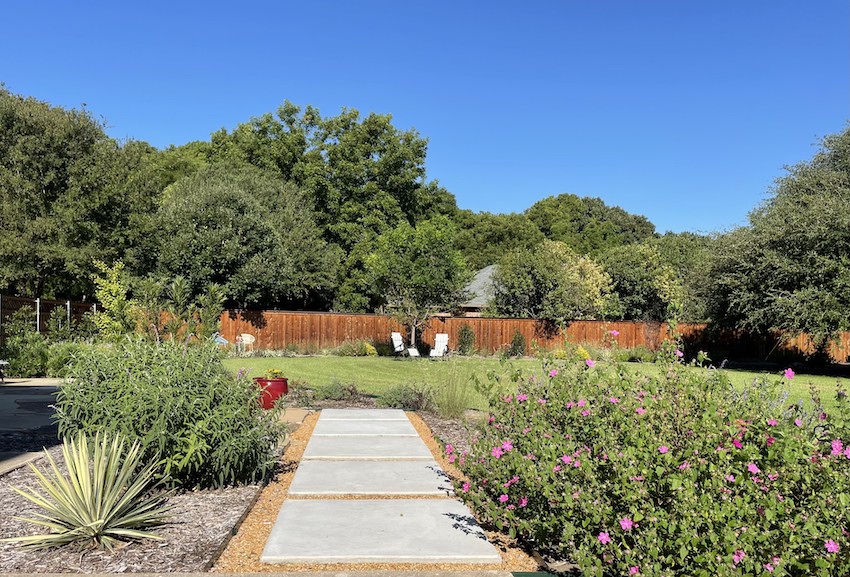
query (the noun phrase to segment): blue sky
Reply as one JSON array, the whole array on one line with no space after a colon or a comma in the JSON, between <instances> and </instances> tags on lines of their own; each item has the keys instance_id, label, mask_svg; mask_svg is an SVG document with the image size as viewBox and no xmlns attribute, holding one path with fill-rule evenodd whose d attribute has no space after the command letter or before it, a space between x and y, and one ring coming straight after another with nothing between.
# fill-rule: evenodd
<instances>
[{"instance_id":1,"label":"blue sky","mask_svg":"<svg viewBox=\"0 0 850 577\"><path fill-rule=\"evenodd\" d=\"M211 133L276 109L285 99L318 107L324 116L336 115L344 107L392 115L398 128L415 128L429 140L427 173L456 195L459 207L494 212L522 211L541 198L565 192L602 198L605 202L648 217L660 231L720 231L745 223L747 214L763 200L784 166L812 158L820 137L843 130L850 119L850 4L846 0L644 1L571 0L531 2L362 1L87 2L19 0L4 3L0 55L0 79L9 90L70 108L83 105L108 123L111 136L143 140L159 147L208 138Z\"/></svg>"}]
</instances>

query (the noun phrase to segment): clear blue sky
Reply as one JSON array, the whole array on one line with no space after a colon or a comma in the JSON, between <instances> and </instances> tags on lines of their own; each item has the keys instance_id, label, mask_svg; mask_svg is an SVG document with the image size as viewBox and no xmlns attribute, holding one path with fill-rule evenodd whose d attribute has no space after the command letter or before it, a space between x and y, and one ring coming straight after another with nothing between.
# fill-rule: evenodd
<instances>
[{"instance_id":1,"label":"clear blue sky","mask_svg":"<svg viewBox=\"0 0 850 577\"><path fill-rule=\"evenodd\" d=\"M543 197L566 192L599 198L649 218L659 230L717 232L746 222L746 214L764 199L783 166L811 158L820 137L843 130L850 118L850 4L845 0L617 0L567 0L536 2L361 1L93 2L11 0L3 3L0 42L0 79L7 89L67 107L85 106L108 123L111 136L144 140L158 147L204 139L221 127L230 129L253 116L274 110L285 100L317 106L324 116L336 115L344 107L393 115L398 128L415 128L430 140L427 173L456 195L459 207L494 212L521 211Z\"/></svg>"}]
</instances>

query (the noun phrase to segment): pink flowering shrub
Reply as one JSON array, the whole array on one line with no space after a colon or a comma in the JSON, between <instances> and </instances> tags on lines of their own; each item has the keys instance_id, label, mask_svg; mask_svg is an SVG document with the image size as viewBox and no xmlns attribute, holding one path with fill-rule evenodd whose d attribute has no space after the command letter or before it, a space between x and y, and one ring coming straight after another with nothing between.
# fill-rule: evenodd
<instances>
[{"instance_id":1,"label":"pink flowering shrub","mask_svg":"<svg viewBox=\"0 0 850 577\"><path fill-rule=\"evenodd\" d=\"M781 381L756 383L738 392L718 372L685 367L671 351L669 364L653 378L614 365L556 364L547 359L540 373L521 384L516 394L496 396L491 400L491 417L461 466L471 481L457 492L486 520L548 554L579 564L583 575L704 576L731 575L850 575L850 411L845 395L838 395L837 409L827 415L817 406L786 405L779 389Z\"/></svg>"}]
</instances>

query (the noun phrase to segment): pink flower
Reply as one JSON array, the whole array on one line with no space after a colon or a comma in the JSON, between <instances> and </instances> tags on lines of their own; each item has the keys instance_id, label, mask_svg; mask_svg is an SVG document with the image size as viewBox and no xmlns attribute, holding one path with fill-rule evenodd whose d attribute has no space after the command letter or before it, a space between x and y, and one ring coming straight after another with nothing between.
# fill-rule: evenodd
<instances>
[{"instance_id":1,"label":"pink flower","mask_svg":"<svg viewBox=\"0 0 850 577\"><path fill-rule=\"evenodd\" d=\"M511 403L513 399L512 395L506 395L508 396L504 397L504 402L509 403Z\"/></svg>"},{"instance_id":2,"label":"pink flower","mask_svg":"<svg viewBox=\"0 0 850 577\"><path fill-rule=\"evenodd\" d=\"M824 421L827 419L827 415L825 412L821 412L818 417L819 417L819 420Z\"/></svg>"},{"instance_id":3,"label":"pink flower","mask_svg":"<svg viewBox=\"0 0 850 577\"><path fill-rule=\"evenodd\" d=\"M527 400L528 398L527 394L517 394L516 397L517 402L523 402Z\"/></svg>"},{"instance_id":4,"label":"pink flower","mask_svg":"<svg viewBox=\"0 0 850 577\"><path fill-rule=\"evenodd\" d=\"M755 464L754 463L750 463L747 467L748 471L752 474L756 474L760 472L760 471L759 467Z\"/></svg>"},{"instance_id":5,"label":"pink flower","mask_svg":"<svg viewBox=\"0 0 850 577\"><path fill-rule=\"evenodd\" d=\"M831 539L830 539L826 541L825 542L825 547L828 553L837 553L839 550L839 546L836 542Z\"/></svg>"},{"instance_id":6,"label":"pink flower","mask_svg":"<svg viewBox=\"0 0 850 577\"><path fill-rule=\"evenodd\" d=\"M609 333L610 335L615 337L620 335L618 334L620 334L618 330L614 329L615 330L610 330Z\"/></svg>"},{"instance_id":7,"label":"pink flower","mask_svg":"<svg viewBox=\"0 0 850 577\"><path fill-rule=\"evenodd\" d=\"M765 563L763 566L765 570L772 573L774 570L774 566L770 563Z\"/></svg>"},{"instance_id":8,"label":"pink flower","mask_svg":"<svg viewBox=\"0 0 850 577\"><path fill-rule=\"evenodd\" d=\"M629 575L634 575L639 574L639 566L631 566L629 569Z\"/></svg>"},{"instance_id":9,"label":"pink flower","mask_svg":"<svg viewBox=\"0 0 850 577\"><path fill-rule=\"evenodd\" d=\"M453 452L454 448L452 444L446 444L445 449L446 454L450 454Z\"/></svg>"},{"instance_id":10,"label":"pink flower","mask_svg":"<svg viewBox=\"0 0 850 577\"><path fill-rule=\"evenodd\" d=\"M503 450L507 452L513 450L513 446L511 441L509 440L508 440L504 442L503 443L501 447Z\"/></svg>"},{"instance_id":11,"label":"pink flower","mask_svg":"<svg viewBox=\"0 0 850 577\"><path fill-rule=\"evenodd\" d=\"M504 452L501 447L494 447L491 452L491 455L497 459L501 457L504 453Z\"/></svg>"},{"instance_id":12,"label":"pink flower","mask_svg":"<svg viewBox=\"0 0 850 577\"><path fill-rule=\"evenodd\" d=\"M521 497L518 503L520 507L526 507L528 504L528 498L526 497Z\"/></svg>"},{"instance_id":13,"label":"pink flower","mask_svg":"<svg viewBox=\"0 0 850 577\"><path fill-rule=\"evenodd\" d=\"M630 479L628 480L635 482L639 482L644 480L644 477L642 476L633 476L628 478Z\"/></svg>"},{"instance_id":14,"label":"pink flower","mask_svg":"<svg viewBox=\"0 0 850 577\"><path fill-rule=\"evenodd\" d=\"M766 441L767 446L770 446L776 442L776 440L775 438L771 436L767 436Z\"/></svg>"},{"instance_id":15,"label":"pink flower","mask_svg":"<svg viewBox=\"0 0 850 577\"><path fill-rule=\"evenodd\" d=\"M591 368L595 366L596 362L590 359L588 359L584 362L587 366L587 367Z\"/></svg>"},{"instance_id":16,"label":"pink flower","mask_svg":"<svg viewBox=\"0 0 850 577\"><path fill-rule=\"evenodd\" d=\"M585 406L586 404L586 400L582 399L581 399L577 402L577 406L580 407L580 408Z\"/></svg>"},{"instance_id":17,"label":"pink flower","mask_svg":"<svg viewBox=\"0 0 850 577\"><path fill-rule=\"evenodd\" d=\"M558 370L556 369L552 369L549 373L549 377L554 377L558 375Z\"/></svg>"},{"instance_id":18,"label":"pink flower","mask_svg":"<svg viewBox=\"0 0 850 577\"><path fill-rule=\"evenodd\" d=\"M845 448L843 453L846 458L850 459L850 446L849 446Z\"/></svg>"},{"instance_id":19,"label":"pink flower","mask_svg":"<svg viewBox=\"0 0 850 577\"><path fill-rule=\"evenodd\" d=\"M740 563L746 556L746 554L742 549L741 551L740 549L735 551L733 555L733 564L736 565Z\"/></svg>"},{"instance_id":20,"label":"pink flower","mask_svg":"<svg viewBox=\"0 0 850 577\"><path fill-rule=\"evenodd\" d=\"M590 414L591 413L587 410L582 410L580 414L585 417L589 416Z\"/></svg>"},{"instance_id":21,"label":"pink flower","mask_svg":"<svg viewBox=\"0 0 850 577\"><path fill-rule=\"evenodd\" d=\"M736 439L733 439L732 443L737 449L741 449L742 448L742 444L739 439L735 438Z\"/></svg>"},{"instance_id":22,"label":"pink flower","mask_svg":"<svg viewBox=\"0 0 850 577\"><path fill-rule=\"evenodd\" d=\"M784 377L789 380L794 378L795 374L795 373L791 368L787 368L784 372Z\"/></svg>"},{"instance_id":23,"label":"pink flower","mask_svg":"<svg viewBox=\"0 0 850 577\"><path fill-rule=\"evenodd\" d=\"M794 420L794 422L795 426L800 427L804 426L803 425L803 423L801 419L798 418Z\"/></svg>"},{"instance_id":24,"label":"pink flower","mask_svg":"<svg viewBox=\"0 0 850 577\"><path fill-rule=\"evenodd\" d=\"M572 458L568 455L564 455L559 458L566 464L570 464L572 462Z\"/></svg>"},{"instance_id":25,"label":"pink flower","mask_svg":"<svg viewBox=\"0 0 850 577\"><path fill-rule=\"evenodd\" d=\"M448 456L448 462L450 463L454 463L456 459L457 456L454 454Z\"/></svg>"},{"instance_id":26,"label":"pink flower","mask_svg":"<svg viewBox=\"0 0 850 577\"><path fill-rule=\"evenodd\" d=\"M609 543L612 541L608 532L600 532L598 536L598 540L604 545Z\"/></svg>"},{"instance_id":27,"label":"pink flower","mask_svg":"<svg viewBox=\"0 0 850 577\"><path fill-rule=\"evenodd\" d=\"M561 470L561 466L559 465L555 465L553 468L553 472L557 472Z\"/></svg>"},{"instance_id":28,"label":"pink flower","mask_svg":"<svg viewBox=\"0 0 850 577\"><path fill-rule=\"evenodd\" d=\"M616 404L620 402L618 398L613 396L609 398L609 402L613 404Z\"/></svg>"},{"instance_id":29,"label":"pink flower","mask_svg":"<svg viewBox=\"0 0 850 577\"><path fill-rule=\"evenodd\" d=\"M768 419L767 424L770 426L776 426L778 423L779 422L775 419Z\"/></svg>"},{"instance_id":30,"label":"pink flower","mask_svg":"<svg viewBox=\"0 0 850 577\"><path fill-rule=\"evenodd\" d=\"M462 487L462 491L465 493L469 491L470 487L470 483L468 482L464 482Z\"/></svg>"},{"instance_id":31,"label":"pink flower","mask_svg":"<svg viewBox=\"0 0 850 577\"><path fill-rule=\"evenodd\" d=\"M831 442L831 454L834 456L841 455L843 451L843 444L840 439L836 439Z\"/></svg>"},{"instance_id":32,"label":"pink flower","mask_svg":"<svg viewBox=\"0 0 850 577\"><path fill-rule=\"evenodd\" d=\"M500 494L499 501L502 503L504 503L508 501L509 499L508 495L504 494L502 494L501 496Z\"/></svg>"},{"instance_id":33,"label":"pink flower","mask_svg":"<svg viewBox=\"0 0 850 577\"><path fill-rule=\"evenodd\" d=\"M690 468L690 465L688 461L686 459L678 468L681 470L686 470Z\"/></svg>"},{"instance_id":34,"label":"pink flower","mask_svg":"<svg viewBox=\"0 0 850 577\"><path fill-rule=\"evenodd\" d=\"M735 478L734 475L729 474L724 477L727 482L733 483L735 482Z\"/></svg>"},{"instance_id":35,"label":"pink flower","mask_svg":"<svg viewBox=\"0 0 850 577\"><path fill-rule=\"evenodd\" d=\"M619 521L619 523L621 527L624 531L630 531L635 525L633 521L628 517L625 517Z\"/></svg>"},{"instance_id":36,"label":"pink flower","mask_svg":"<svg viewBox=\"0 0 850 577\"><path fill-rule=\"evenodd\" d=\"M677 349L675 350L675 354L678 358L682 358L684 355L684 354L681 350Z\"/></svg>"},{"instance_id":37,"label":"pink flower","mask_svg":"<svg viewBox=\"0 0 850 577\"><path fill-rule=\"evenodd\" d=\"M669 450L669 448L665 445L663 445L659 447L658 448L659 453L664 454L666 454Z\"/></svg>"},{"instance_id":38,"label":"pink flower","mask_svg":"<svg viewBox=\"0 0 850 577\"><path fill-rule=\"evenodd\" d=\"M566 408L569 409L570 409L575 406L575 402L571 401L570 401L566 403Z\"/></svg>"},{"instance_id":39,"label":"pink flower","mask_svg":"<svg viewBox=\"0 0 850 577\"><path fill-rule=\"evenodd\" d=\"M635 412L640 415L642 415L646 413L646 410L642 407L638 407Z\"/></svg>"}]
</instances>

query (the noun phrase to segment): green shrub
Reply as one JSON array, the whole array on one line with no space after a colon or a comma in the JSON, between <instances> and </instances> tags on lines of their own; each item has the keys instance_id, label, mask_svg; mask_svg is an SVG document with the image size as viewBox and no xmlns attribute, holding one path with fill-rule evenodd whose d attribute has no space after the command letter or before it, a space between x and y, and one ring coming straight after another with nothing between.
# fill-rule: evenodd
<instances>
[{"instance_id":1,"label":"green shrub","mask_svg":"<svg viewBox=\"0 0 850 577\"><path fill-rule=\"evenodd\" d=\"M457 350L460 355L468 355L473 351L474 347L475 335L473 329L467 324L463 324L458 331L458 345Z\"/></svg>"},{"instance_id":2,"label":"green shrub","mask_svg":"<svg viewBox=\"0 0 850 577\"><path fill-rule=\"evenodd\" d=\"M37 519L21 519L50 529L51 533L14 538L8 540L23 542L27 548L40 549L76 543L91 545L110 550L123 541L146 538L161 539L145 529L163 524L167 512L161 495L151 494L157 483L154 479L155 464L142 465L140 446L137 441L125 451L126 441L120 436L94 436L91 452L86 434L80 433L75 440L63 439L63 457L68 472L67 477L60 474L50 454L45 449L45 456L54 474L42 473L35 465L30 464L44 495L28 488L13 488L21 495L46 511Z\"/></svg>"},{"instance_id":3,"label":"green shrub","mask_svg":"<svg viewBox=\"0 0 850 577\"><path fill-rule=\"evenodd\" d=\"M46 371L46 376L54 378L64 378L68 376L71 363L76 356L94 345L72 341L61 341L51 343L48 348L47 354Z\"/></svg>"},{"instance_id":4,"label":"green shrub","mask_svg":"<svg viewBox=\"0 0 850 577\"><path fill-rule=\"evenodd\" d=\"M639 575L735 576L768 574L829 576L850 574L850 509L850 437L850 404L842 391L838 396L838 408L827 416L815 402L811 413L787 404L776 383L758 382L738 392L719 373L671 363L654 377L632 374L624 367L578 364L544 365L543 377L529 378L516 393L491 400L491 418L471 452L459 459L470 481L456 489L483 518L546 554L578 564L582 576Z\"/></svg>"},{"instance_id":5,"label":"green shrub","mask_svg":"<svg viewBox=\"0 0 850 577\"><path fill-rule=\"evenodd\" d=\"M413 384L400 384L387 389L383 394L379 400L379 404L384 407L401 409L411 411L417 411L430 410L434 407L432 393L426 386Z\"/></svg>"},{"instance_id":6,"label":"green shrub","mask_svg":"<svg viewBox=\"0 0 850 577\"><path fill-rule=\"evenodd\" d=\"M452 366L446 380L442 383L433 387L432 392L433 405L439 415L449 419L455 419L463 416L468 407L470 406L472 398L472 390L469 383L463 381L456 366Z\"/></svg>"},{"instance_id":7,"label":"green shrub","mask_svg":"<svg viewBox=\"0 0 850 577\"><path fill-rule=\"evenodd\" d=\"M36 316L35 312L30 306L24 306L8 317L3 328L6 335L6 341L2 356L10 363L6 374L14 376L27 378L44 376L47 370L48 352L48 343L46 337L35 330Z\"/></svg>"},{"instance_id":8,"label":"green shrub","mask_svg":"<svg viewBox=\"0 0 850 577\"><path fill-rule=\"evenodd\" d=\"M361 394L354 383L344 383L335 380L329 384L318 387L315 392L315 398L318 400L325 400L346 401L359 399Z\"/></svg>"},{"instance_id":9,"label":"green shrub","mask_svg":"<svg viewBox=\"0 0 850 577\"><path fill-rule=\"evenodd\" d=\"M515 329L510 346L509 347L506 352L506 356L511 357L521 357L525 355L526 349L526 340L523 334L517 329Z\"/></svg>"},{"instance_id":10,"label":"green shrub","mask_svg":"<svg viewBox=\"0 0 850 577\"><path fill-rule=\"evenodd\" d=\"M372 343L367 340L348 340L332 351L332 354L338 356L351 356L355 357L366 356L377 356L377 351Z\"/></svg>"},{"instance_id":11,"label":"green shrub","mask_svg":"<svg viewBox=\"0 0 850 577\"><path fill-rule=\"evenodd\" d=\"M638 346L633 348L621 349L619 348L614 351L613 355L613 359L618 362L636 362L651 363L656 361L657 353L644 346Z\"/></svg>"},{"instance_id":12,"label":"green shrub","mask_svg":"<svg viewBox=\"0 0 850 577\"><path fill-rule=\"evenodd\" d=\"M111 347L83 349L72 360L68 373L70 380L58 391L56 417L61 435L73 435L77 433L120 432L132 442L141 441L145 460L160 456L164 474L183 487L212 486L257 481L272 469L277 442L282 432L276 411L263 411L259 404L260 388L242 375L234 377L223 367L220 352L214 343L206 341L196 346L188 346L172 341L157 343L138 337L124 339Z\"/></svg>"},{"instance_id":13,"label":"green shrub","mask_svg":"<svg viewBox=\"0 0 850 577\"><path fill-rule=\"evenodd\" d=\"M69 341L73 339L74 335L73 326L69 321L67 315L67 310L63 307L56 307L47 315L47 333L50 340L54 342L61 341Z\"/></svg>"}]
</instances>

